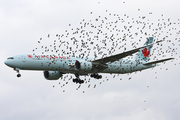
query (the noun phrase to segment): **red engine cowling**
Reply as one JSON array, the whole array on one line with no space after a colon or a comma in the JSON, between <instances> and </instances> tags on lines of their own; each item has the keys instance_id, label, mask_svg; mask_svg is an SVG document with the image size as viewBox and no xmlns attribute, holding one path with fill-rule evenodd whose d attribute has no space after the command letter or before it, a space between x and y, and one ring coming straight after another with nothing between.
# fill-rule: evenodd
<instances>
[{"instance_id":1,"label":"red engine cowling","mask_svg":"<svg viewBox=\"0 0 180 120\"><path fill-rule=\"evenodd\" d=\"M48 80L58 80L61 76L62 78L62 73L58 71L44 71L44 77Z\"/></svg>"}]
</instances>

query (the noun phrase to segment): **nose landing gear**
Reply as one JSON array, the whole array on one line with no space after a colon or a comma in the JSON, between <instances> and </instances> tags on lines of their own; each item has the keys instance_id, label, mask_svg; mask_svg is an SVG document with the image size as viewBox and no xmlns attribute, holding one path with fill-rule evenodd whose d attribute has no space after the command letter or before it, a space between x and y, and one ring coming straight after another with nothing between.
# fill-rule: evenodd
<instances>
[{"instance_id":1,"label":"nose landing gear","mask_svg":"<svg viewBox=\"0 0 180 120\"><path fill-rule=\"evenodd\" d=\"M18 78L21 77L21 74L19 73L20 69L16 68L13 70L17 71L18 74L17 75Z\"/></svg>"},{"instance_id":2,"label":"nose landing gear","mask_svg":"<svg viewBox=\"0 0 180 120\"><path fill-rule=\"evenodd\" d=\"M17 77L21 77L21 74L17 74Z\"/></svg>"}]
</instances>

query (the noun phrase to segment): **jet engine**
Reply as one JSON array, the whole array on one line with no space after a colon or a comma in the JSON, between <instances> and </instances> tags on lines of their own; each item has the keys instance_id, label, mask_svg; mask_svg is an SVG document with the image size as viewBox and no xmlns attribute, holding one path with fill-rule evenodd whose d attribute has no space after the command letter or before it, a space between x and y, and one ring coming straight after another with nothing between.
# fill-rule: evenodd
<instances>
[{"instance_id":1,"label":"jet engine","mask_svg":"<svg viewBox=\"0 0 180 120\"><path fill-rule=\"evenodd\" d=\"M62 73L58 71L44 71L44 77L48 80L58 80L61 76L62 78Z\"/></svg>"},{"instance_id":2,"label":"jet engine","mask_svg":"<svg viewBox=\"0 0 180 120\"><path fill-rule=\"evenodd\" d=\"M77 60L76 60L75 64L75 68L78 70L82 70L87 71L91 70L93 68L93 64L90 62L83 62L85 61L81 62Z\"/></svg>"}]
</instances>

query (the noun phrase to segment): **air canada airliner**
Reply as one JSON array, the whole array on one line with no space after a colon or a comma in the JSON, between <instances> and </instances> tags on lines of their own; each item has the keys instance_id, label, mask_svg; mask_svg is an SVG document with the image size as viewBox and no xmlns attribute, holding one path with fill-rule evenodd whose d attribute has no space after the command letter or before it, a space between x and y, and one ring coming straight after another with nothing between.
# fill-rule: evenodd
<instances>
[{"instance_id":1,"label":"air canada airliner","mask_svg":"<svg viewBox=\"0 0 180 120\"><path fill-rule=\"evenodd\" d=\"M89 76L97 79L101 79L103 75L99 75L99 73L123 74L128 73L133 73L131 72L139 71L150 68L155 67L157 63L158 63L170 60L175 58L169 58L155 61L149 62L152 45L163 41L158 41L155 43L153 43L153 37L149 37L143 47L136 48L132 50L128 51L118 54L99 59L93 60L89 60L73 57L63 56L47 55L43 55L21 54L17 55L7 58L7 59L4 63L8 66L12 68L16 71L18 72L17 77L21 77L20 70L38 70L43 71L44 77L48 80L58 80L64 74L69 73L74 74L76 78L73 79L73 82L81 84L85 82L79 78L79 76L84 75L91 75ZM135 53L137 53L137 54L134 59L131 59L125 58Z\"/></svg>"}]
</instances>

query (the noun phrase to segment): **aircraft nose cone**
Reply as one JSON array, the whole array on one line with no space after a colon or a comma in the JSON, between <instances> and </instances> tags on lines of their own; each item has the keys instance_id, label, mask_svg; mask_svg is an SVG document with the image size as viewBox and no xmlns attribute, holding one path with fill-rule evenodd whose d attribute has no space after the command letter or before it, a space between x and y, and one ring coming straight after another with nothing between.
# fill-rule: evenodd
<instances>
[{"instance_id":1,"label":"aircraft nose cone","mask_svg":"<svg viewBox=\"0 0 180 120\"><path fill-rule=\"evenodd\" d=\"M4 64L7 65L8 65L7 59L5 62L4 60Z\"/></svg>"},{"instance_id":2,"label":"aircraft nose cone","mask_svg":"<svg viewBox=\"0 0 180 120\"><path fill-rule=\"evenodd\" d=\"M10 67L14 66L13 65L13 62L9 60L5 60L7 61L4 61L4 64Z\"/></svg>"}]
</instances>

